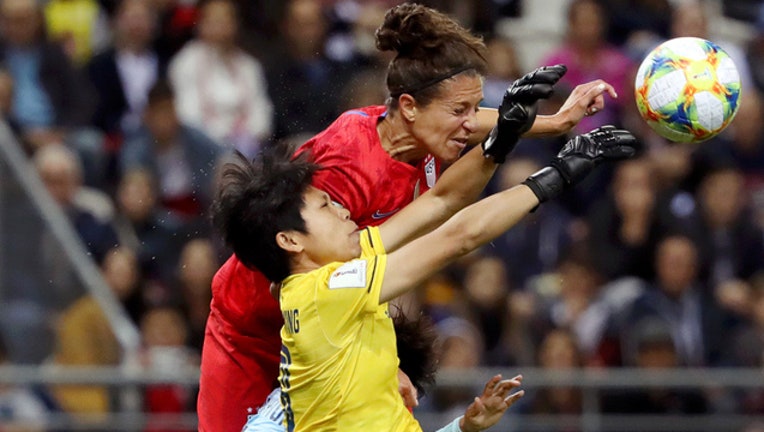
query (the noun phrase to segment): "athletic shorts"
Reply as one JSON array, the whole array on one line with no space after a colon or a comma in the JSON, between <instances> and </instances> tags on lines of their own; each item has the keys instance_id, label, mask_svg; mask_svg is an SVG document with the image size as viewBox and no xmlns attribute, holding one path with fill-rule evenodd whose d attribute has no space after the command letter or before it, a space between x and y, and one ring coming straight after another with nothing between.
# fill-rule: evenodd
<instances>
[{"instance_id":1,"label":"athletic shorts","mask_svg":"<svg viewBox=\"0 0 764 432\"><path fill-rule=\"evenodd\" d=\"M256 414L248 416L247 422L241 432L285 432L283 424L284 415L280 400L280 389L276 388L271 392L262 406L258 410Z\"/></svg>"}]
</instances>

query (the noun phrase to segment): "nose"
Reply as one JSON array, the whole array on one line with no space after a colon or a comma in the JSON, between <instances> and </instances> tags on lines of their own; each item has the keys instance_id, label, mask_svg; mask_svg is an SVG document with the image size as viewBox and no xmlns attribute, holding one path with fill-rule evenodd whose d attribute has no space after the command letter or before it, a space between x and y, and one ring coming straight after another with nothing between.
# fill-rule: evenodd
<instances>
[{"instance_id":1,"label":"nose","mask_svg":"<svg viewBox=\"0 0 764 432\"><path fill-rule=\"evenodd\" d=\"M469 133L473 133L477 131L478 122L477 111L471 110L469 115L465 121L464 120L463 126Z\"/></svg>"},{"instance_id":2,"label":"nose","mask_svg":"<svg viewBox=\"0 0 764 432\"><path fill-rule=\"evenodd\" d=\"M342 220L349 220L350 218L350 214L349 210L341 206L337 206L338 212L338 214Z\"/></svg>"}]
</instances>

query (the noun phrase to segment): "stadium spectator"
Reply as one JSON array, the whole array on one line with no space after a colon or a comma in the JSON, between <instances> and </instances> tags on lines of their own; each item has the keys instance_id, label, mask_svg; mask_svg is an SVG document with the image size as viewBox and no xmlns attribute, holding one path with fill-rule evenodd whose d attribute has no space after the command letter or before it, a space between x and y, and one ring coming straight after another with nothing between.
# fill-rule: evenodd
<instances>
[{"instance_id":1,"label":"stadium spectator","mask_svg":"<svg viewBox=\"0 0 764 432\"><path fill-rule=\"evenodd\" d=\"M475 109L482 96L480 76L485 69L482 43L433 10L415 6L391 10L391 14L411 15L422 22L435 22L427 25L434 39L442 38L435 57L418 46L422 38L404 32L402 42L393 42L400 20L396 15L390 15L386 47L400 54L392 63L387 89L393 94L389 106L374 106L348 111L326 130L300 148L312 151L317 161L327 167L316 176L317 184L329 190L334 199L351 209L355 220L362 226L379 224L430 187L439 174L438 159L453 162L468 143L479 143L496 123L497 111ZM277 370L280 341L277 334L283 322L276 303L267 291L268 283L262 274L249 270L233 255L213 279L213 297L204 345L198 409L202 430L237 430L248 410L252 412L266 399ZM537 117L531 134L553 134L566 132L592 108L599 109L604 105L604 93L613 91L605 82L597 80L578 87L563 108L555 116ZM539 95L546 95L564 69L558 66L531 73L513 89L534 102ZM476 197L490 176L476 174L468 177L464 183L468 196ZM484 166L487 158L477 149L470 158L477 166ZM505 110L515 106L511 96L507 100ZM213 427L210 422L231 422ZM518 113L528 113L518 106ZM497 138L497 145L505 141Z\"/></svg>"},{"instance_id":2,"label":"stadium spectator","mask_svg":"<svg viewBox=\"0 0 764 432\"><path fill-rule=\"evenodd\" d=\"M608 43L606 39L607 25L607 16L603 6L597 0L572 0L567 7L567 24L565 37L560 47L544 58L542 64L565 64L569 70L560 83L572 88L576 85L600 78L612 84L619 97L614 103L608 104L598 116L584 119L576 126L575 131L583 131L606 124L623 124L623 117L627 109L634 111L631 78L636 66L619 48Z\"/></svg>"},{"instance_id":3,"label":"stadium spectator","mask_svg":"<svg viewBox=\"0 0 764 432\"><path fill-rule=\"evenodd\" d=\"M4 430L24 432L43 432L47 430L47 415L54 411L57 407L51 405L52 400L49 394L44 390L25 385L5 384L0 385L0 423ZM0 366L11 366L12 362L9 358L4 338L0 336Z\"/></svg>"},{"instance_id":4,"label":"stadium spectator","mask_svg":"<svg viewBox=\"0 0 764 432\"><path fill-rule=\"evenodd\" d=\"M505 346L506 339L505 332L509 324L506 320L510 319L508 298L511 287L504 263L500 258L492 256L484 256L478 258L467 266L464 281L465 302L468 307L468 314L465 318L469 319L476 327L483 340L481 350L482 354L479 359L479 365L498 366L506 365L512 350L521 348Z\"/></svg>"},{"instance_id":5,"label":"stadium spectator","mask_svg":"<svg viewBox=\"0 0 764 432\"><path fill-rule=\"evenodd\" d=\"M546 334L556 329L564 329L574 336L574 341L582 366L599 362L599 351L609 318L609 311L599 303L602 285L605 279L597 270L585 245L580 243L571 246L563 252L553 272L549 274L549 278L543 276L537 280L533 288L540 300L537 309L533 327L540 345Z\"/></svg>"},{"instance_id":6,"label":"stadium spectator","mask_svg":"<svg viewBox=\"0 0 764 432\"><path fill-rule=\"evenodd\" d=\"M594 261L599 271L609 280L627 276L635 276L647 279L651 278L654 249L663 228L660 223L658 207L659 193L651 160L643 157L627 161L616 167L610 193L593 205L587 218L588 225L592 228L588 238Z\"/></svg>"},{"instance_id":7,"label":"stadium spectator","mask_svg":"<svg viewBox=\"0 0 764 432\"><path fill-rule=\"evenodd\" d=\"M621 357L625 359L634 359L639 333L639 324L642 320L653 319L657 320L670 329L677 355L678 366L719 366L723 360L729 341L725 334L729 328L728 315L721 308L699 274L701 270L697 247L687 236L673 234L663 238L657 243L655 258L655 277L643 294L636 298L623 319L626 324L622 329L621 338L625 351Z\"/></svg>"},{"instance_id":8,"label":"stadium spectator","mask_svg":"<svg viewBox=\"0 0 764 432\"><path fill-rule=\"evenodd\" d=\"M171 60L168 71L168 75L176 95L175 102L179 118L185 123L201 129L223 147L236 149L247 155L254 155L263 142L270 138L273 120L273 105L269 97L265 75L260 62L237 46L238 14L235 3L230 0L212 0L201 5L198 29L198 37L186 44ZM283 95L295 93L296 89L291 89Z\"/></svg>"},{"instance_id":9,"label":"stadium spectator","mask_svg":"<svg viewBox=\"0 0 764 432\"><path fill-rule=\"evenodd\" d=\"M69 149L61 144L50 144L35 153L33 161L36 169L51 196L60 207L79 236L83 244L96 261L100 262L109 250L118 244L118 239L115 231L109 223L99 219L93 211L81 205L77 199L77 195L81 193L82 189L83 168L77 155Z\"/></svg>"},{"instance_id":10,"label":"stadium spectator","mask_svg":"<svg viewBox=\"0 0 764 432\"><path fill-rule=\"evenodd\" d=\"M79 67L84 66L93 55L103 50L109 44L111 37L111 28L108 21L108 17L97 0L49 0L44 5L44 12L46 31L52 40L62 46L73 63Z\"/></svg>"},{"instance_id":11,"label":"stadium spectator","mask_svg":"<svg viewBox=\"0 0 764 432\"><path fill-rule=\"evenodd\" d=\"M743 176L745 189L753 221L760 229L764 229L764 100L759 92L751 90L743 93L740 102L740 107L734 121L725 133L697 147L692 154L694 179L693 184L699 182L701 177L709 170L720 164L733 165L739 168Z\"/></svg>"},{"instance_id":12,"label":"stadium spectator","mask_svg":"<svg viewBox=\"0 0 764 432\"><path fill-rule=\"evenodd\" d=\"M152 0L151 5L158 18L157 34L154 39L153 46L159 57L160 64L168 64L171 60L187 43L195 38L198 29L199 15L199 3L174 0Z\"/></svg>"},{"instance_id":13,"label":"stadium spectator","mask_svg":"<svg viewBox=\"0 0 764 432\"><path fill-rule=\"evenodd\" d=\"M535 277L554 270L560 256L574 240L574 217L562 206L556 202L552 202L525 218L510 230L500 236L485 248L486 252L500 257L507 269L513 291L530 291L527 286ZM503 190L521 183L525 178L542 167L535 159L518 155L502 166L493 180L495 190Z\"/></svg>"},{"instance_id":14,"label":"stadium spectator","mask_svg":"<svg viewBox=\"0 0 764 432\"><path fill-rule=\"evenodd\" d=\"M140 126L143 112L147 102L149 91L157 80L164 76L166 64L160 62L160 58L151 45L156 29L156 16L148 0L125 0L120 2L113 18L114 38L113 45L104 51L95 55L87 65L88 75L97 93L98 102L93 124L106 134L113 146L117 149L125 134L132 131Z\"/></svg>"},{"instance_id":15,"label":"stadium spectator","mask_svg":"<svg viewBox=\"0 0 764 432\"><path fill-rule=\"evenodd\" d=\"M719 286L729 281L747 279L764 269L764 250L762 230L757 227L752 220L748 205L749 200L744 185L744 178L742 172L734 166L720 166L705 174L697 192L699 215L702 223L695 232L701 255L708 266L705 276L713 286Z\"/></svg>"},{"instance_id":16,"label":"stadium spectator","mask_svg":"<svg viewBox=\"0 0 764 432\"><path fill-rule=\"evenodd\" d=\"M324 45L327 34L327 23L321 2L317 0L289 0L283 3L283 14L279 22L279 37L270 57L266 59L267 65L266 69L268 86L275 113L274 138L278 140L299 133L317 133L329 125L341 112L339 108L342 104L340 98L342 88L350 75L350 69L327 57L324 51Z\"/></svg>"},{"instance_id":17,"label":"stadium spectator","mask_svg":"<svg viewBox=\"0 0 764 432\"><path fill-rule=\"evenodd\" d=\"M193 370L198 364L198 355L186 345L188 337L188 330L182 313L179 309L167 306L150 308L142 318L140 325L143 347L142 357L145 367L158 373L166 374ZM147 413L158 414L186 413L192 405L194 393L189 389L173 384L155 384L146 387L144 393L144 409ZM143 432L181 432L185 430L182 425L159 421L148 421Z\"/></svg>"},{"instance_id":18,"label":"stadium spectator","mask_svg":"<svg viewBox=\"0 0 764 432\"><path fill-rule=\"evenodd\" d=\"M125 172L134 168L148 169L155 177L158 183L159 199L162 206L172 211L178 216L198 225L202 228L207 225L202 218L211 200L215 166L225 150L210 139L206 134L184 122L176 113L175 102L178 93L165 81L159 81L150 90L142 127L125 142L120 151L119 160L120 171Z\"/></svg>"},{"instance_id":19,"label":"stadium spectator","mask_svg":"<svg viewBox=\"0 0 764 432\"><path fill-rule=\"evenodd\" d=\"M119 364L122 355L121 348L101 307L94 297L88 294L83 296L71 305L62 313L57 326L57 348L52 360L55 364L63 366L115 366ZM94 386L60 385L52 388L52 392L63 409L68 412L77 414L98 413L106 413L112 409L112 398L108 387ZM101 268L102 274L107 284L118 299L127 298L138 282L139 275L133 252L125 248L116 248L105 255Z\"/></svg>"},{"instance_id":20,"label":"stadium spectator","mask_svg":"<svg viewBox=\"0 0 764 432\"><path fill-rule=\"evenodd\" d=\"M486 43L487 49L487 57L488 69L484 85L484 100L482 105L488 107L498 107L500 104L506 89L511 83L522 76L522 68L517 54L515 45L513 40L503 37L497 37L490 38Z\"/></svg>"},{"instance_id":21,"label":"stadium spectator","mask_svg":"<svg viewBox=\"0 0 764 432\"><path fill-rule=\"evenodd\" d=\"M84 180L90 186L100 186L103 182L105 166L102 136L87 126L92 115L92 91L86 79L74 67L60 46L49 41L43 27L41 6L34 0L3 0L0 4L0 36L0 59L13 79L13 95L10 118L30 153L50 143L65 143L78 152L85 167Z\"/></svg>"},{"instance_id":22,"label":"stadium spectator","mask_svg":"<svg viewBox=\"0 0 764 432\"><path fill-rule=\"evenodd\" d=\"M743 47L736 43L711 32L707 5L700 0L688 0L679 2L674 6L671 17L670 34L672 38L679 37L696 37L711 40L722 48L730 57L734 63L740 76L742 88L749 89L755 88L750 69Z\"/></svg>"},{"instance_id":23,"label":"stadium spectator","mask_svg":"<svg viewBox=\"0 0 764 432\"><path fill-rule=\"evenodd\" d=\"M181 252L177 270L177 283L176 287L177 304L181 305L189 330L187 344L201 353L206 321L210 311L211 291L211 283L214 275L220 265L212 243L209 239L200 237L187 242Z\"/></svg>"},{"instance_id":24,"label":"stadium spectator","mask_svg":"<svg viewBox=\"0 0 764 432\"><path fill-rule=\"evenodd\" d=\"M175 279L178 258L193 229L179 217L158 203L158 191L156 178L148 169L136 168L127 171L122 177L115 192L115 198L118 210L113 223L121 244L128 246L136 252L143 277L146 283L141 297L149 304L155 305L167 300Z\"/></svg>"},{"instance_id":25,"label":"stadium spectator","mask_svg":"<svg viewBox=\"0 0 764 432\"><path fill-rule=\"evenodd\" d=\"M546 334L540 344L537 356L537 365L544 370L551 373L570 372L584 366L584 362L574 334L567 329L553 329ZM583 411L583 395L580 389L569 386L556 385L537 389L529 394L527 398L520 405L520 410L529 414L581 415ZM582 429L571 423L563 429L567 432L577 432Z\"/></svg>"},{"instance_id":26,"label":"stadium spectator","mask_svg":"<svg viewBox=\"0 0 764 432\"><path fill-rule=\"evenodd\" d=\"M707 414L710 407L706 398L702 392L692 388L684 389L650 387L643 389L615 389L604 392L600 399L603 412L607 413L630 414ZM632 351L627 360L627 364L642 369L649 370L653 369L664 370L680 367L683 363L681 355L676 347L675 330L671 329L671 324L656 318L646 317L635 323L633 346Z\"/></svg>"}]
</instances>

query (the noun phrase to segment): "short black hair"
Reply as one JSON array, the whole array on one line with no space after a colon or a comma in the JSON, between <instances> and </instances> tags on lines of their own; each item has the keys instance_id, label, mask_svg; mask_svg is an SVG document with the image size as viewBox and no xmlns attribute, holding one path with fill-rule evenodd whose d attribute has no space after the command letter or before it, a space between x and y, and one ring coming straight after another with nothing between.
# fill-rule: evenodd
<instances>
[{"instance_id":1,"label":"short black hair","mask_svg":"<svg viewBox=\"0 0 764 432\"><path fill-rule=\"evenodd\" d=\"M304 205L303 194L310 185L318 166L309 161L310 155L306 153L298 158L290 159L290 155L283 147L273 147L263 151L251 162L237 152L235 161L224 164L220 185L211 208L211 215L213 223L241 262L249 268L256 268L272 281L279 282L290 275L289 254L277 245L276 236L279 231L294 230L306 233L306 226L300 212Z\"/></svg>"}]
</instances>

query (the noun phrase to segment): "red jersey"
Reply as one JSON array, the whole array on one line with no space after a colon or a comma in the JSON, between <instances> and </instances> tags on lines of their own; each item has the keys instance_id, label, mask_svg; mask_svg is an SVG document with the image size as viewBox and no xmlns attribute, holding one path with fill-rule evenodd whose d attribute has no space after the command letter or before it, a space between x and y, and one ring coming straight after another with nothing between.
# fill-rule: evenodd
<instances>
[{"instance_id":1,"label":"red jersey","mask_svg":"<svg viewBox=\"0 0 764 432\"><path fill-rule=\"evenodd\" d=\"M277 383L281 344L280 331L283 322L278 303L269 293L270 283L261 273L247 269L236 257L232 255L213 278L211 310L207 323L202 355L200 386L197 408L200 432L240 432L249 414L254 414ZM322 167L314 176L313 184L326 192L350 211L352 219L361 227L378 225L434 185L440 166L430 155L416 166L392 159L382 147L376 125L387 109L383 106L374 106L345 112L326 129L305 143L297 152L311 151L314 161Z\"/></svg>"}]
</instances>

